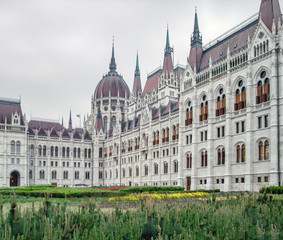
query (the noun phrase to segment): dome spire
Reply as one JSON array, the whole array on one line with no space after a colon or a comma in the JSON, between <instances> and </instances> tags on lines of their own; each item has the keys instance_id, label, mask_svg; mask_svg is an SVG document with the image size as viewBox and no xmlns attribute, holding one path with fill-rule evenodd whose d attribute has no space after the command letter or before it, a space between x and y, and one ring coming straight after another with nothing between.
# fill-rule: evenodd
<instances>
[{"instance_id":1,"label":"dome spire","mask_svg":"<svg viewBox=\"0 0 283 240\"><path fill-rule=\"evenodd\" d=\"M134 80L133 89L133 93L135 96L139 96L137 95L142 92L142 89L140 76L139 63L138 58L138 54L137 52L136 63L135 76Z\"/></svg>"},{"instance_id":2,"label":"dome spire","mask_svg":"<svg viewBox=\"0 0 283 240\"><path fill-rule=\"evenodd\" d=\"M112 54L111 61L109 67L109 68L111 72L115 72L116 70L116 65L114 53L114 35L113 37L112 50Z\"/></svg>"}]
</instances>

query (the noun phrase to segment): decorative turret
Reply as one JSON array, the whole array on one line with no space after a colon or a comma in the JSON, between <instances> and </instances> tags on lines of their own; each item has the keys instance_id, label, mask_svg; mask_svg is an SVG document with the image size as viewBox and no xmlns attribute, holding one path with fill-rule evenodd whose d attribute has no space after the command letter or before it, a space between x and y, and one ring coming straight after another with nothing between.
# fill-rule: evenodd
<instances>
[{"instance_id":1,"label":"decorative turret","mask_svg":"<svg viewBox=\"0 0 283 240\"><path fill-rule=\"evenodd\" d=\"M99 133L102 128L102 132L103 130L103 125L101 113L100 107L99 106L95 125L97 135Z\"/></svg>"},{"instance_id":2,"label":"decorative turret","mask_svg":"<svg viewBox=\"0 0 283 240\"><path fill-rule=\"evenodd\" d=\"M282 24L282 16L280 8L280 4L279 4L278 0L262 0L261 2L260 9L259 18L261 18L262 22L266 25L268 29L272 32L272 29L273 21L275 22L276 32L278 29L278 22Z\"/></svg>"},{"instance_id":3,"label":"decorative turret","mask_svg":"<svg viewBox=\"0 0 283 240\"><path fill-rule=\"evenodd\" d=\"M140 76L139 63L138 59L138 55L137 53L136 64L135 75L133 87L133 92L134 96L138 96L139 93L142 93L142 89Z\"/></svg>"},{"instance_id":4,"label":"decorative turret","mask_svg":"<svg viewBox=\"0 0 283 240\"><path fill-rule=\"evenodd\" d=\"M188 61L192 69L196 69L197 73L199 70L200 65L202 54L203 54L202 41L202 36L199 30L197 11L195 8L195 15L194 30L191 39L191 47Z\"/></svg>"},{"instance_id":5,"label":"decorative turret","mask_svg":"<svg viewBox=\"0 0 283 240\"><path fill-rule=\"evenodd\" d=\"M68 130L72 130L72 121L71 114L71 110L70 110L69 123L69 125Z\"/></svg>"}]
</instances>

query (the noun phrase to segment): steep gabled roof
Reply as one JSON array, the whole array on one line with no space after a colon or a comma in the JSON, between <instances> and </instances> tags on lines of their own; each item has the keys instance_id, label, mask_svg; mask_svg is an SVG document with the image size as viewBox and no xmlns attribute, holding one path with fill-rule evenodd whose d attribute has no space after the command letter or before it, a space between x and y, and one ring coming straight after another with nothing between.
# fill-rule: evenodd
<instances>
[{"instance_id":1,"label":"steep gabled roof","mask_svg":"<svg viewBox=\"0 0 283 240\"><path fill-rule=\"evenodd\" d=\"M260 17L261 19L270 31L271 33L272 31L273 20L275 21L276 31L278 28L278 19L282 25L282 16L279 2L277 1L279 0L262 0L260 8Z\"/></svg>"},{"instance_id":2,"label":"steep gabled roof","mask_svg":"<svg viewBox=\"0 0 283 240\"><path fill-rule=\"evenodd\" d=\"M43 127L40 127L38 133L39 136L47 136L47 134Z\"/></svg>"},{"instance_id":3,"label":"steep gabled roof","mask_svg":"<svg viewBox=\"0 0 283 240\"><path fill-rule=\"evenodd\" d=\"M64 129L62 133L62 138L70 138L70 136L67 130L68 129Z\"/></svg>"},{"instance_id":4,"label":"steep gabled roof","mask_svg":"<svg viewBox=\"0 0 283 240\"><path fill-rule=\"evenodd\" d=\"M88 131L86 131L84 135L84 139L87 140L92 140L92 139Z\"/></svg>"},{"instance_id":5,"label":"steep gabled roof","mask_svg":"<svg viewBox=\"0 0 283 240\"><path fill-rule=\"evenodd\" d=\"M60 131L64 128L63 127L60 123L56 122L43 121L37 120L33 120L29 121L29 122L28 126L33 129L39 129L41 127L45 129L46 130L51 130L53 127L56 131Z\"/></svg>"},{"instance_id":6,"label":"steep gabled roof","mask_svg":"<svg viewBox=\"0 0 283 240\"><path fill-rule=\"evenodd\" d=\"M76 129L73 133L73 138L76 139L81 139L81 136L78 130Z\"/></svg>"},{"instance_id":7,"label":"steep gabled roof","mask_svg":"<svg viewBox=\"0 0 283 240\"><path fill-rule=\"evenodd\" d=\"M7 99L2 99L1 97L0 102L0 123L5 123L5 119L7 119L7 123L10 124L12 124L12 117L16 112L20 117L20 125L24 125L24 121L22 113L20 101L19 100Z\"/></svg>"},{"instance_id":8,"label":"steep gabled roof","mask_svg":"<svg viewBox=\"0 0 283 240\"><path fill-rule=\"evenodd\" d=\"M52 128L51 132L50 133L50 137L57 137L58 139L59 135L55 128Z\"/></svg>"},{"instance_id":9,"label":"steep gabled roof","mask_svg":"<svg viewBox=\"0 0 283 240\"><path fill-rule=\"evenodd\" d=\"M162 71L161 67L160 69L159 67L158 69L154 71L151 75L148 76L144 89L142 94L144 97L144 95L149 93L153 91L155 88L157 91L158 87L158 80Z\"/></svg>"}]
</instances>

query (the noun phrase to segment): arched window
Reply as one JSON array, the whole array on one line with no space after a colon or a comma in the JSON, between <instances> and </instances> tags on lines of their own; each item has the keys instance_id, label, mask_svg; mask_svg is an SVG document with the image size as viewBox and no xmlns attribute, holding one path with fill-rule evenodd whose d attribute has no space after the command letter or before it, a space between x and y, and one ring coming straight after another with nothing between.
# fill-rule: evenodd
<instances>
[{"instance_id":1,"label":"arched window","mask_svg":"<svg viewBox=\"0 0 283 240\"><path fill-rule=\"evenodd\" d=\"M266 140L264 144L264 158L265 160L269 160L269 141Z\"/></svg>"},{"instance_id":2,"label":"arched window","mask_svg":"<svg viewBox=\"0 0 283 240\"><path fill-rule=\"evenodd\" d=\"M172 140L174 141L176 138L176 127L177 126L173 125L173 129Z\"/></svg>"},{"instance_id":3,"label":"arched window","mask_svg":"<svg viewBox=\"0 0 283 240\"><path fill-rule=\"evenodd\" d=\"M240 154L241 156L240 151L240 147L241 149L240 145L237 145L236 150L236 162L239 163L240 163Z\"/></svg>"},{"instance_id":4,"label":"arched window","mask_svg":"<svg viewBox=\"0 0 283 240\"><path fill-rule=\"evenodd\" d=\"M144 168L144 175L147 176L148 176L148 165L145 165Z\"/></svg>"},{"instance_id":5,"label":"arched window","mask_svg":"<svg viewBox=\"0 0 283 240\"><path fill-rule=\"evenodd\" d=\"M70 148L68 146L66 149L66 155L68 159L70 156Z\"/></svg>"},{"instance_id":6,"label":"arched window","mask_svg":"<svg viewBox=\"0 0 283 240\"><path fill-rule=\"evenodd\" d=\"M201 167L204 167L204 152L205 151L201 152Z\"/></svg>"},{"instance_id":7,"label":"arched window","mask_svg":"<svg viewBox=\"0 0 283 240\"><path fill-rule=\"evenodd\" d=\"M125 178L126 173L125 172L125 168L123 168L122 171L122 177Z\"/></svg>"},{"instance_id":8,"label":"arched window","mask_svg":"<svg viewBox=\"0 0 283 240\"><path fill-rule=\"evenodd\" d=\"M62 149L62 157L65 157L66 155L66 150L64 146Z\"/></svg>"},{"instance_id":9,"label":"arched window","mask_svg":"<svg viewBox=\"0 0 283 240\"><path fill-rule=\"evenodd\" d=\"M166 128L167 135L166 136L166 142L169 142L169 128Z\"/></svg>"},{"instance_id":10,"label":"arched window","mask_svg":"<svg viewBox=\"0 0 283 240\"><path fill-rule=\"evenodd\" d=\"M177 173L178 171L178 161L174 161L174 173Z\"/></svg>"},{"instance_id":11,"label":"arched window","mask_svg":"<svg viewBox=\"0 0 283 240\"><path fill-rule=\"evenodd\" d=\"M99 156L101 159L103 152L102 148L99 148Z\"/></svg>"},{"instance_id":12,"label":"arched window","mask_svg":"<svg viewBox=\"0 0 283 240\"><path fill-rule=\"evenodd\" d=\"M20 141L17 141L16 144L16 153L19 154L21 153L21 145Z\"/></svg>"},{"instance_id":13,"label":"arched window","mask_svg":"<svg viewBox=\"0 0 283 240\"><path fill-rule=\"evenodd\" d=\"M117 127L116 126L116 117L114 116L112 116L111 121L111 128Z\"/></svg>"},{"instance_id":14,"label":"arched window","mask_svg":"<svg viewBox=\"0 0 283 240\"><path fill-rule=\"evenodd\" d=\"M91 172L87 171L85 173L85 179L90 179L90 173Z\"/></svg>"},{"instance_id":15,"label":"arched window","mask_svg":"<svg viewBox=\"0 0 283 240\"><path fill-rule=\"evenodd\" d=\"M50 156L53 157L54 155L54 148L55 147L51 146L50 151Z\"/></svg>"},{"instance_id":16,"label":"arched window","mask_svg":"<svg viewBox=\"0 0 283 240\"><path fill-rule=\"evenodd\" d=\"M34 156L34 145L30 145L30 156Z\"/></svg>"},{"instance_id":17,"label":"arched window","mask_svg":"<svg viewBox=\"0 0 283 240\"><path fill-rule=\"evenodd\" d=\"M190 100L188 103L188 105L186 111L186 115L185 126L191 125L193 121L193 108Z\"/></svg>"},{"instance_id":18,"label":"arched window","mask_svg":"<svg viewBox=\"0 0 283 240\"><path fill-rule=\"evenodd\" d=\"M63 174L63 179L68 179L68 171L64 171Z\"/></svg>"},{"instance_id":19,"label":"arched window","mask_svg":"<svg viewBox=\"0 0 283 240\"><path fill-rule=\"evenodd\" d=\"M241 109L247 108L246 107L246 88L245 88L243 80L240 80L238 83L236 90L236 97L234 106L234 110L237 111Z\"/></svg>"},{"instance_id":20,"label":"arched window","mask_svg":"<svg viewBox=\"0 0 283 240\"><path fill-rule=\"evenodd\" d=\"M158 146L159 142L159 131L156 131L156 143Z\"/></svg>"},{"instance_id":21,"label":"arched window","mask_svg":"<svg viewBox=\"0 0 283 240\"><path fill-rule=\"evenodd\" d=\"M11 152L12 154L15 153L15 141L11 141Z\"/></svg>"},{"instance_id":22,"label":"arched window","mask_svg":"<svg viewBox=\"0 0 283 240\"><path fill-rule=\"evenodd\" d=\"M33 178L33 174L32 170L29 170L29 179L32 179Z\"/></svg>"},{"instance_id":23,"label":"arched window","mask_svg":"<svg viewBox=\"0 0 283 240\"><path fill-rule=\"evenodd\" d=\"M55 157L58 157L58 147L56 145L55 150Z\"/></svg>"},{"instance_id":24,"label":"arched window","mask_svg":"<svg viewBox=\"0 0 283 240\"><path fill-rule=\"evenodd\" d=\"M79 148L77 149L78 157L79 158L81 158L81 149Z\"/></svg>"},{"instance_id":25,"label":"arched window","mask_svg":"<svg viewBox=\"0 0 283 240\"><path fill-rule=\"evenodd\" d=\"M259 158L257 159L262 160L264 159L263 142L261 142L263 141L259 142L258 147Z\"/></svg>"},{"instance_id":26,"label":"arched window","mask_svg":"<svg viewBox=\"0 0 283 240\"><path fill-rule=\"evenodd\" d=\"M129 177L132 177L132 168L130 166L129 171Z\"/></svg>"},{"instance_id":27,"label":"arched window","mask_svg":"<svg viewBox=\"0 0 283 240\"><path fill-rule=\"evenodd\" d=\"M88 149L88 158L91 158L91 149Z\"/></svg>"},{"instance_id":28,"label":"arched window","mask_svg":"<svg viewBox=\"0 0 283 240\"><path fill-rule=\"evenodd\" d=\"M245 162L245 146L243 143L241 150L241 162Z\"/></svg>"},{"instance_id":29,"label":"arched window","mask_svg":"<svg viewBox=\"0 0 283 240\"><path fill-rule=\"evenodd\" d=\"M168 172L168 164L169 163L165 162L163 163L164 173L165 174L169 173Z\"/></svg>"},{"instance_id":30,"label":"arched window","mask_svg":"<svg viewBox=\"0 0 283 240\"><path fill-rule=\"evenodd\" d=\"M158 173L158 164L156 162L154 165L154 174L157 175Z\"/></svg>"},{"instance_id":31,"label":"arched window","mask_svg":"<svg viewBox=\"0 0 283 240\"><path fill-rule=\"evenodd\" d=\"M84 152L84 158L87 158L87 149L85 147Z\"/></svg>"},{"instance_id":32,"label":"arched window","mask_svg":"<svg viewBox=\"0 0 283 240\"><path fill-rule=\"evenodd\" d=\"M140 167L136 166L136 176L139 176L139 168Z\"/></svg>"},{"instance_id":33,"label":"arched window","mask_svg":"<svg viewBox=\"0 0 283 240\"><path fill-rule=\"evenodd\" d=\"M46 156L46 146L44 144L43 149L43 156Z\"/></svg>"},{"instance_id":34,"label":"arched window","mask_svg":"<svg viewBox=\"0 0 283 240\"><path fill-rule=\"evenodd\" d=\"M52 172L52 177L51 175L52 179L56 179L57 177L57 173L54 169Z\"/></svg>"},{"instance_id":35,"label":"arched window","mask_svg":"<svg viewBox=\"0 0 283 240\"><path fill-rule=\"evenodd\" d=\"M204 94L201 101L201 105L200 112L201 113L199 117L199 121L203 121L208 119L208 105L207 96L205 95Z\"/></svg>"},{"instance_id":36,"label":"arched window","mask_svg":"<svg viewBox=\"0 0 283 240\"><path fill-rule=\"evenodd\" d=\"M225 96L223 88L220 88L218 92L217 99L217 103L216 116L220 116L225 114L226 112L226 96Z\"/></svg>"},{"instance_id":37,"label":"arched window","mask_svg":"<svg viewBox=\"0 0 283 240\"><path fill-rule=\"evenodd\" d=\"M42 146L40 144L38 147L38 156L42 156Z\"/></svg>"},{"instance_id":38,"label":"arched window","mask_svg":"<svg viewBox=\"0 0 283 240\"><path fill-rule=\"evenodd\" d=\"M259 76L258 84L257 85L257 89L256 104L258 104L269 101L270 99L270 81L267 75L267 73L266 71L262 71Z\"/></svg>"},{"instance_id":39,"label":"arched window","mask_svg":"<svg viewBox=\"0 0 283 240\"><path fill-rule=\"evenodd\" d=\"M190 168L188 169L192 168L192 153L189 153L186 155L187 159L187 168Z\"/></svg>"},{"instance_id":40,"label":"arched window","mask_svg":"<svg viewBox=\"0 0 283 240\"><path fill-rule=\"evenodd\" d=\"M218 165L221 165L221 149L218 149L217 154L217 159Z\"/></svg>"},{"instance_id":41,"label":"arched window","mask_svg":"<svg viewBox=\"0 0 283 240\"><path fill-rule=\"evenodd\" d=\"M225 162L225 148L222 148L222 163L224 166Z\"/></svg>"},{"instance_id":42,"label":"arched window","mask_svg":"<svg viewBox=\"0 0 283 240\"><path fill-rule=\"evenodd\" d=\"M45 179L45 171L44 170L40 170L39 175L40 180L41 179Z\"/></svg>"},{"instance_id":43,"label":"arched window","mask_svg":"<svg viewBox=\"0 0 283 240\"><path fill-rule=\"evenodd\" d=\"M165 131L165 129L162 129L162 143L164 143L166 138Z\"/></svg>"},{"instance_id":44,"label":"arched window","mask_svg":"<svg viewBox=\"0 0 283 240\"><path fill-rule=\"evenodd\" d=\"M76 158L77 156L77 149L75 147L73 150L73 157Z\"/></svg>"}]
</instances>

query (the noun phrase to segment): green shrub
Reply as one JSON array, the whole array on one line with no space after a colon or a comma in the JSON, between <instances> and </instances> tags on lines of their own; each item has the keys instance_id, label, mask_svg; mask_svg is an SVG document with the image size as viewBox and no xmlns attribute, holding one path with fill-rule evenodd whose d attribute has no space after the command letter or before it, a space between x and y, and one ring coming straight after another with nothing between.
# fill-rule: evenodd
<instances>
[{"instance_id":1,"label":"green shrub","mask_svg":"<svg viewBox=\"0 0 283 240\"><path fill-rule=\"evenodd\" d=\"M269 187L264 187L260 189L260 193L273 194L283 194L283 186L271 186Z\"/></svg>"}]
</instances>

